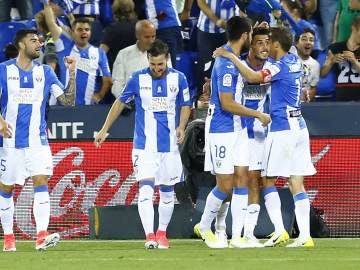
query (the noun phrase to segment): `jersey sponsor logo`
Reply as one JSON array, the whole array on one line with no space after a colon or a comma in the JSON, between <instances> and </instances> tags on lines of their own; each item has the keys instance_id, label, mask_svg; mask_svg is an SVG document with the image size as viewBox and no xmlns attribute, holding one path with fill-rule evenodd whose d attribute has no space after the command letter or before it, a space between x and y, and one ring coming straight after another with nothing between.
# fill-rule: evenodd
<instances>
[{"instance_id":1,"label":"jersey sponsor logo","mask_svg":"<svg viewBox=\"0 0 360 270\"><path fill-rule=\"evenodd\" d=\"M21 88L19 92L15 95L14 96L14 102L18 103L19 104L32 104L36 102L40 102L41 101L41 97L35 93L33 89L25 88Z\"/></svg>"},{"instance_id":2,"label":"jersey sponsor logo","mask_svg":"<svg viewBox=\"0 0 360 270\"><path fill-rule=\"evenodd\" d=\"M76 59L76 68L89 74L94 76L96 75L96 71L98 67L98 63L90 59L82 58L81 59L80 57Z\"/></svg>"},{"instance_id":3,"label":"jersey sponsor logo","mask_svg":"<svg viewBox=\"0 0 360 270\"><path fill-rule=\"evenodd\" d=\"M173 110L173 109L175 106L175 104L170 104L167 97L152 97L150 104L147 109L147 110L155 112L166 111Z\"/></svg>"},{"instance_id":4,"label":"jersey sponsor logo","mask_svg":"<svg viewBox=\"0 0 360 270\"><path fill-rule=\"evenodd\" d=\"M245 84L244 91L244 95L247 100L262 100L266 95L269 84L258 84L254 85L250 84Z\"/></svg>"},{"instance_id":5,"label":"jersey sponsor logo","mask_svg":"<svg viewBox=\"0 0 360 270\"><path fill-rule=\"evenodd\" d=\"M224 75L223 78L223 86L230 87L232 86L232 75L228 73Z\"/></svg>"},{"instance_id":6,"label":"jersey sponsor logo","mask_svg":"<svg viewBox=\"0 0 360 270\"><path fill-rule=\"evenodd\" d=\"M145 86L140 86L140 91L150 91L153 89L151 87Z\"/></svg>"}]
</instances>

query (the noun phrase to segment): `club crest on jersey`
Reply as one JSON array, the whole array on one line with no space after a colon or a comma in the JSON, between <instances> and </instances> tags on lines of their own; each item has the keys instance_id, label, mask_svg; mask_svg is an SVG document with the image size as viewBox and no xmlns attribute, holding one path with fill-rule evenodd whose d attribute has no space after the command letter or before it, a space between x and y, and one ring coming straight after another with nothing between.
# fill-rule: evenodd
<instances>
[{"instance_id":1,"label":"club crest on jersey","mask_svg":"<svg viewBox=\"0 0 360 270\"><path fill-rule=\"evenodd\" d=\"M230 87L232 86L232 75L228 73L226 74L224 74L223 79L223 86Z\"/></svg>"},{"instance_id":2,"label":"club crest on jersey","mask_svg":"<svg viewBox=\"0 0 360 270\"><path fill-rule=\"evenodd\" d=\"M38 75L35 75L35 79L37 82L41 82L43 78L42 77L40 74L36 74Z\"/></svg>"},{"instance_id":3,"label":"club crest on jersey","mask_svg":"<svg viewBox=\"0 0 360 270\"><path fill-rule=\"evenodd\" d=\"M24 78L24 82L27 83L28 83L28 79L26 75Z\"/></svg>"},{"instance_id":4,"label":"club crest on jersey","mask_svg":"<svg viewBox=\"0 0 360 270\"><path fill-rule=\"evenodd\" d=\"M161 93L161 86L158 86L157 91L157 93Z\"/></svg>"},{"instance_id":5,"label":"club crest on jersey","mask_svg":"<svg viewBox=\"0 0 360 270\"><path fill-rule=\"evenodd\" d=\"M177 87L175 85L171 85L169 88L170 92L175 93L177 91Z\"/></svg>"},{"instance_id":6,"label":"club crest on jersey","mask_svg":"<svg viewBox=\"0 0 360 270\"><path fill-rule=\"evenodd\" d=\"M220 168L222 163L221 160L216 160L216 167L219 168Z\"/></svg>"}]
</instances>

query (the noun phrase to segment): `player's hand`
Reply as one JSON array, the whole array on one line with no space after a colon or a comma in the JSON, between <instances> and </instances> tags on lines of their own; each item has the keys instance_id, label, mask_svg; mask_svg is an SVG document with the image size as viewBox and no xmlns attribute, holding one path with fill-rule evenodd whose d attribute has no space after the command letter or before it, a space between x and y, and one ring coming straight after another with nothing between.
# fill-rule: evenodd
<instances>
[{"instance_id":1,"label":"player's hand","mask_svg":"<svg viewBox=\"0 0 360 270\"><path fill-rule=\"evenodd\" d=\"M308 102L307 103L311 101L310 93L310 89L306 88L303 88L302 91L302 95L301 100L303 100L304 102Z\"/></svg>"},{"instance_id":2,"label":"player's hand","mask_svg":"<svg viewBox=\"0 0 360 270\"><path fill-rule=\"evenodd\" d=\"M231 60L233 55L232 53L228 51L224 48L222 47L217 48L215 51L214 50L212 57L213 55L213 59L214 58L221 56L227 58Z\"/></svg>"},{"instance_id":3,"label":"player's hand","mask_svg":"<svg viewBox=\"0 0 360 270\"><path fill-rule=\"evenodd\" d=\"M96 133L94 140L94 143L96 147L100 147L101 145L106 139L109 135L109 133L108 133L102 129L100 131Z\"/></svg>"},{"instance_id":4,"label":"player's hand","mask_svg":"<svg viewBox=\"0 0 360 270\"><path fill-rule=\"evenodd\" d=\"M185 133L184 129L177 127L179 128L176 128L177 144L182 144L184 140L185 134Z\"/></svg>"},{"instance_id":5,"label":"player's hand","mask_svg":"<svg viewBox=\"0 0 360 270\"><path fill-rule=\"evenodd\" d=\"M356 64L357 60L353 52L349 51L343 51L343 55L342 53L344 59L349 61L354 64L355 62Z\"/></svg>"},{"instance_id":6,"label":"player's hand","mask_svg":"<svg viewBox=\"0 0 360 270\"><path fill-rule=\"evenodd\" d=\"M261 114L258 119L259 119L264 126L268 125L271 121L270 115L265 113L261 113Z\"/></svg>"},{"instance_id":7,"label":"player's hand","mask_svg":"<svg viewBox=\"0 0 360 270\"><path fill-rule=\"evenodd\" d=\"M269 22L263 21L260 23L257 21L254 26L253 28L264 28L269 29L270 27L268 23Z\"/></svg>"},{"instance_id":8,"label":"player's hand","mask_svg":"<svg viewBox=\"0 0 360 270\"><path fill-rule=\"evenodd\" d=\"M5 138L11 138L12 136L12 130L13 130L11 125L5 121L1 121L0 124L0 134Z\"/></svg>"},{"instance_id":9,"label":"player's hand","mask_svg":"<svg viewBox=\"0 0 360 270\"><path fill-rule=\"evenodd\" d=\"M94 93L91 99L92 99L92 101L96 104L98 104L103 98L103 96L98 92L96 93Z\"/></svg>"},{"instance_id":10,"label":"player's hand","mask_svg":"<svg viewBox=\"0 0 360 270\"><path fill-rule=\"evenodd\" d=\"M73 75L75 74L76 64L76 59L72 56L66 56L64 59L65 66L68 68L70 74Z\"/></svg>"}]
</instances>

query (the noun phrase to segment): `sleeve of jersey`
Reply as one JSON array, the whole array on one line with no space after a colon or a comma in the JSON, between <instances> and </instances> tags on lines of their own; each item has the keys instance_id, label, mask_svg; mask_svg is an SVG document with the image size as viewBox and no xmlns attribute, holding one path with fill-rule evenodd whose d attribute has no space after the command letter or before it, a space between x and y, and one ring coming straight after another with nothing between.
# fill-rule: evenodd
<instances>
[{"instance_id":1,"label":"sleeve of jersey","mask_svg":"<svg viewBox=\"0 0 360 270\"><path fill-rule=\"evenodd\" d=\"M139 90L138 76L137 76L133 74L127 82L122 93L119 97L119 99L121 102L126 104L127 103L131 102L136 94L137 90L138 92Z\"/></svg>"},{"instance_id":2,"label":"sleeve of jersey","mask_svg":"<svg viewBox=\"0 0 360 270\"><path fill-rule=\"evenodd\" d=\"M261 72L263 77L263 81L266 82L274 81L280 79L281 77L281 70L279 65L275 63L272 64L267 67L267 68L262 70Z\"/></svg>"},{"instance_id":3,"label":"sleeve of jersey","mask_svg":"<svg viewBox=\"0 0 360 270\"><path fill-rule=\"evenodd\" d=\"M179 95L179 102L180 106L191 106L192 104L190 93L187 80L185 76L183 74L179 74L180 78L179 79L179 90L180 88Z\"/></svg>"},{"instance_id":4,"label":"sleeve of jersey","mask_svg":"<svg viewBox=\"0 0 360 270\"><path fill-rule=\"evenodd\" d=\"M107 57L104 50L101 48L99 48L100 60L99 66L100 66L102 76L105 77L111 77L111 74L109 66Z\"/></svg>"},{"instance_id":5,"label":"sleeve of jersey","mask_svg":"<svg viewBox=\"0 0 360 270\"><path fill-rule=\"evenodd\" d=\"M64 93L64 88L63 84L59 81L54 71L49 67L45 66L47 70L46 71L47 76L46 77L50 85L50 93L54 95L55 99L56 98L60 96Z\"/></svg>"},{"instance_id":6,"label":"sleeve of jersey","mask_svg":"<svg viewBox=\"0 0 360 270\"><path fill-rule=\"evenodd\" d=\"M236 84L237 76L236 68L232 65L222 65L218 70L217 79L217 84L218 92L224 92L231 93L235 92L235 88Z\"/></svg>"}]
</instances>

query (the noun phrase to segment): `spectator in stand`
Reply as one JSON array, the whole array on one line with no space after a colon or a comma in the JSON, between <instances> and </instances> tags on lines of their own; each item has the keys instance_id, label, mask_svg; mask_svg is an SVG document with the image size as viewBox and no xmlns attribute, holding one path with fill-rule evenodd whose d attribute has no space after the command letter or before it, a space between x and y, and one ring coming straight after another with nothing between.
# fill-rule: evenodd
<instances>
[{"instance_id":1,"label":"spectator in stand","mask_svg":"<svg viewBox=\"0 0 360 270\"><path fill-rule=\"evenodd\" d=\"M322 67L320 73L322 77L326 76L334 65L336 66L337 70L336 99L339 100L360 100L360 62L359 64L360 56L360 15L353 20L351 27L351 36L345 41L334 43L330 45L326 61Z\"/></svg>"},{"instance_id":2,"label":"spectator in stand","mask_svg":"<svg viewBox=\"0 0 360 270\"><path fill-rule=\"evenodd\" d=\"M156 37L166 43L169 47L169 51L171 59L172 65L174 68L176 64L176 54L182 50L182 46L181 23L177 13L175 0L164 0L160 1L156 0L146 0L145 2L146 12L147 18L155 25L156 29Z\"/></svg>"},{"instance_id":3,"label":"spectator in stand","mask_svg":"<svg viewBox=\"0 0 360 270\"><path fill-rule=\"evenodd\" d=\"M336 15L336 9L338 0L319 0L319 9L323 30L324 32L322 40L323 40L323 44L322 44L324 49L328 47L332 42L332 40L334 29L334 23Z\"/></svg>"},{"instance_id":4,"label":"spectator in stand","mask_svg":"<svg viewBox=\"0 0 360 270\"><path fill-rule=\"evenodd\" d=\"M103 49L92 46L89 42L91 31L90 21L85 18L77 18L73 23L71 37L62 32L62 28L56 24L54 15L50 5L45 4L44 7L46 21L52 37L55 43L58 59L60 74L60 79L65 85L68 79L68 73L67 73L64 65L63 58L70 55L75 57L77 62L76 69L76 105L86 105L99 103L105 96L110 89L111 85L111 76L106 55Z\"/></svg>"},{"instance_id":5,"label":"spectator in stand","mask_svg":"<svg viewBox=\"0 0 360 270\"><path fill-rule=\"evenodd\" d=\"M334 31L333 42L341 42L346 41L350 37L352 25L352 21L357 17L360 15L360 2L357 0L339 0L337 4L337 10L334 27Z\"/></svg>"},{"instance_id":6,"label":"spectator in stand","mask_svg":"<svg viewBox=\"0 0 360 270\"><path fill-rule=\"evenodd\" d=\"M116 21L107 26L104 30L103 37L100 46L107 54L109 65L111 72L113 69L113 64L119 51L124 48L128 47L136 42L135 31L135 25L137 20L137 16L134 10L135 6L133 0L114 0L112 7L113 13L115 17Z\"/></svg>"},{"instance_id":7,"label":"spectator in stand","mask_svg":"<svg viewBox=\"0 0 360 270\"><path fill-rule=\"evenodd\" d=\"M302 99L307 102L314 100L316 93L316 87L319 81L320 73L320 65L315 59L311 57L311 53L313 52L315 40L315 33L312 29L306 28L301 35L298 35L295 37L297 53L303 65L304 72L303 77L302 85L303 85Z\"/></svg>"},{"instance_id":8,"label":"spectator in stand","mask_svg":"<svg viewBox=\"0 0 360 270\"><path fill-rule=\"evenodd\" d=\"M201 11L199 17L197 26L198 30L197 35L198 59L198 89L201 89L205 81L205 77L210 78L211 74L213 60L212 55L213 51L218 47L224 45L227 41L225 30L227 20L236 15L239 15L239 8L233 0L226 0L222 1L214 0L197 0L197 3Z\"/></svg>"},{"instance_id":9,"label":"spectator in stand","mask_svg":"<svg viewBox=\"0 0 360 270\"><path fill-rule=\"evenodd\" d=\"M308 28L312 29L315 33L316 38L315 39L314 49L319 51L320 47L320 44L319 35L318 35L316 26L308 21L304 19L305 13L304 14L304 9L301 4L296 1L288 0L284 0L281 2L282 8L281 13L281 18L285 23L289 25L290 29L296 37L296 35L300 35L302 34L304 29Z\"/></svg>"},{"instance_id":10,"label":"spectator in stand","mask_svg":"<svg viewBox=\"0 0 360 270\"><path fill-rule=\"evenodd\" d=\"M141 20L136 23L135 34L137 39L136 43L121 50L120 51L117 56L113 66L113 70L112 74L113 84L111 92L117 98L121 94L124 87L131 74L135 71L141 69L148 67L149 64L148 61L147 51L155 40L156 36L156 29L153 23L148 20Z\"/></svg>"},{"instance_id":11,"label":"spectator in stand","mask_svg":"<svg viewBox=\"0 0 360 270\"><path fill-rule=\"evenodd\" d=\"M12 5L15 4L15 7L18 9L21 21L22 20L27 20L32 18L33 17L32 8L32 1L30 0L1 0L0 3L0 22L4 22L11 21L11 17L10 16Z\"/></svg>"}]
</instances>

